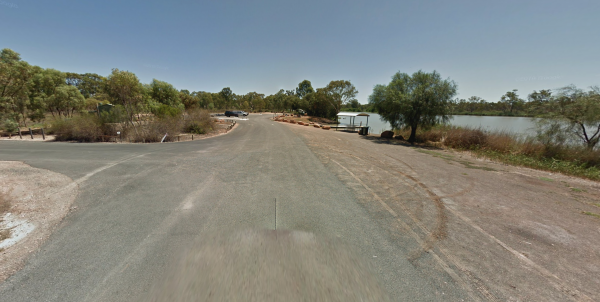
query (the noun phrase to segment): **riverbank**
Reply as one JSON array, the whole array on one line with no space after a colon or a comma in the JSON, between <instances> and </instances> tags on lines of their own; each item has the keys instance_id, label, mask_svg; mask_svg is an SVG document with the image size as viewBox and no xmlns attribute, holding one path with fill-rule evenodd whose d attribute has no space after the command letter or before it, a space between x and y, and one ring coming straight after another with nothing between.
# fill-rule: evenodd
<instances>
[{"instance_id":1,"label":"riverbank","mask_svg":"<svg viewBox=\"0 0 600 302\"><path fill-rule=\"evenodd\" d=\"M474 129L449 126L439 126L428 130L418 129L416 139L421 145L448 148L460 151L468 151L478 157L495 160L507 164L526 167L596 180L600 180L600 150L589 150L583 146L559 144L549 141L544 143L539 140L519 137L512 133L490 132ZM408 130L396 131L396 134L405 137L409 136Z\"/></svg>"},{"instance_id":2,"label":"riverbank","mask_svg":"<svg viewBox=\"0 0 600 302\"><path fill-rule=\"evenodd\" d=\"M600 268L600 238L597 232L600 221L596 216L600 211L600 182L495 162L472 153L423 146L412 146L401 140L383 139L377 136L360 136L355 133L327 131L280 122L300 136L322 163L353 191L365 210L379 217L380 225L397 241L409 256L407 260L426 278L441 289L436 295L444 301L444 289L449 283L461 285L471 300L500 301L591 301L600 299L600 293L592 289L600 287L600 280L594 277Z\"/></svg>"}]
</instances>

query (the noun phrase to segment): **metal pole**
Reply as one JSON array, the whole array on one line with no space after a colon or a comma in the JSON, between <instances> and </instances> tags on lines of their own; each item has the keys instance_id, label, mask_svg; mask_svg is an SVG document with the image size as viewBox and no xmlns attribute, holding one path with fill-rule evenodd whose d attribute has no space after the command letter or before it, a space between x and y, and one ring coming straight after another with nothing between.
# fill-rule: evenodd
<instances>
[{"instance_id":1,"label":"metal pole","mask_svg":"<svg viewBox=\"0 0 600 302\"><path fill-rule=\"evenodd\" d=\"M32 141L34 138L33 139L33 134L31 128L28 128L30 133L30 134Z\"/></svg>"},{"instance_id":2,"label":"metal pole","mask_svg":"<svg viewBox=\"0 0 600 302\"><path fill-rule=\"evenodd\" d=\"M41 128L43 140L45 140L45 133L43 128Z\"/></svg>"}]
</instances>

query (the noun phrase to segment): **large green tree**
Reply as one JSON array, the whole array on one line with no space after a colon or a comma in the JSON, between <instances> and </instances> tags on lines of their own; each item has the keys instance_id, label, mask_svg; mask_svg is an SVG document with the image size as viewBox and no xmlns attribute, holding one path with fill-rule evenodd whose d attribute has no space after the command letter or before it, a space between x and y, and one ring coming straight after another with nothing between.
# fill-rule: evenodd
<instances>
[{"instance_id":1,"label":"large green tree","mask_svg":"<svg viewBox=\"0 0 600 302\"><path fill-rule=\"evenodd\" d=\"M314 90L312 86L310 81L306 80L304 80L298 84L298 86L295 91L296 95L298 98L302 98L306 95L314 92Z\"/></svg>"},{"instance_id":2,"label":"large green tree","mask_svg":"<svg viewBox=\"0 0 600 302\"><path fill-rule=\"evenodd\" d=\"M338 80L336 81L332 81L325 87L319 90L323 93L327 94L329 97L328 99L336 114L340 112L342 106L343 106L354 100L358 92L358 91L350 81L344 80Z\"/></svg>"},{"instance_id":3,"label":"large green tree","mask_svg":"<svg viewBox=\"0 0 600 302\"><path fill-rule=\"evenodd\" d=\"M552 111L552 117L561 121L566 124L566 131L573 134L590 150L594 149L598 144L600 140L600 88L596 86L587 92L572 85L558 89L556 96L548 104Z\"/></svg>"},{"instance_id":4,"label":"large green tree","mask_svg":"<svg viewBox=\"0 0 600 302\"><path fill-rule=\"evenodd\" d=\"M133 121L134 119L134 115L140 110L143 99L143 88L137 77L134 73L127 71L122 71L115 68L108 77L106 83L106 91L114 104L122 105L125 108L129 122L134 128L137 134L137 129Z\"/></svg>"},{"instance_id":5,"label":"large green tree","mask_svg":"<svg viewBox=\"0 0 600 302\"><path fill-rule=\"evenodd\" d=\"M392 78L391 82L387 85L376 85L372 93L369 97L369 102L384 120L388 121L394 129L406 128L410 128L411 132L408 141L414 144L416 137L416 132L418 127L422 127L426 128L449 119L449 105L452 99L456 95L457 89L457 84L449 79L442 79L439 73L435 71L431 73L424 72L420 70L410 75L398 72Z\"/></svg>"},{"instance_id":6,"label":"large green tree","mask_svg":"<svg viewBox=\"0 0 600 302\"><path fill-rule=\"evenodd\" d=\"M525 102L524 100L519 97L517 93L518 89L514 89L514 90L508 92L504 95L501 98L500 102L504 104L506 109L507 110L512 114L513 112L518 110L522 108Z\"/></svg>"},{"instance_id":7,"label":"large green tree","mask_svg":"<svg viewBox=\"0 0 600 302\"><path fill-rule=\"evenodd\" d=\"M223 104L225 109L231 108L232 105L234 100L234 95L232 91L229 87L224 87L219 94L221 97L224 104Z\"/></svg>"},{"instance_id":8,"label":"large green tree","mask_svg":"<svg viewBox=\"0 0 600 302\"><path fill-rule=\"evenodd\" d=\"M56 103L51 102L51 98L55 95L57 87L66 86L66 74L57 70L48 68L50 69L39 70L41 72L36 73L31 82L30 93L31 104L30 105L33 112L37 108L44 108L54 116L62 114L61 109L56 106Z\"/></svg>"},{"instance_id":9,"label":"large green tree","mask_svg":"<svg viewBox=\"0 0 600 302\"><path fill-rule=\"evenodd\" d=\"M30 80L38 69L21 60L20 55L11 49L5 48L0 53L0 113L5 116L4 118L10 119L25 124L26 110L29 103L28 89Z\"/></svg>"},{"instance_id":10,"label":"large green tree","mask_svg":"<svg viewBox=\"0 0 600 302\"><path fill-rule=\"evenodd\" d=\"M166 82L154 79L150 85L151 89L151 93L152 99L162 104L173 107L177 107L181 104L180 95L179 91L172 85Z\"/></svg>"},{"instance_id":11,"label":"large green tree","mask_svg":"<svg viewBox=\"0 0 600 302\"><path fill-rule=\"evenodd\" d=\"M48 107L51 108L57 112L59 116L64 116L66 117L73 116L73 113L81 109L85 106L85 99L78 89L74 86L64 84L57 87L54 93L48 100Z\"/></svg>"}]
</instances>

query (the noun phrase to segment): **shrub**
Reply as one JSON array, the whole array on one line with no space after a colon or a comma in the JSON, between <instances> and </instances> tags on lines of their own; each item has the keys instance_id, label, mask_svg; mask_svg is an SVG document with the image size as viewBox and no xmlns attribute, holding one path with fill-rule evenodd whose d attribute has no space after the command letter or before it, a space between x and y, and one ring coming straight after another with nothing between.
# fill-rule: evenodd
<instances>
[{"instance_id":1,"label":"shrub","mask_svg":"<svg viewBox=\"0 0 600 302\"><path fill-rule=\"evenodd\" d=\"M68 141L91 142L101 141L101 136L104 134L100 120L95 114L84 114L68 119L57 119L53 121L49 130L49 134L55 134L58 141Z\"/></svg>"},{"instance_id":2,"label":"shrub","mask_svg":"<svg viewBox=\"0 0 600 302\"><path fill-rule=\"evenodd\" d=\"M202 134L206 133L214 128L214 120L210 117L210 113L208 111L195 109L196 110L189 110L184 117L185 121L183 131L189 133Z\"/></svg>"},{"instance_id":3,"label":"shrub","mask_svg":"<svg viewBox=\"0 0 600 302\"><path fill-rule=\"evenodd\" d=\"M130 131L129 132L132 136L132 141L137 142L160 142L166 133L167 135L164 141L174 141L176 136L180 134L183 127L183 120L179 117L166 117L162 118L158 118L153 121L146 124L142 126L137 129L137 133Z\"/></svg>"},{"instance_id":4,"label":"shrub","mask_svg":"<svg viewBox=\"0 0 600 302\"><path fill-rule=\"evenodd\" d=\"M17 131L19 126L17 122L12 119L5 119L2 125L3 129L7 132L12 133L16 131Z\"/></svg>"},{"instance_id":5,"label":"shrub","mask_svg":"<svg viewBox=\"0 0 600 302\"><path fill-rule=\"evenodd\" d=\"M471 149L482 147L486 142L486 134L479 129L469 129L465 128L451 127L446 133L444 140L444 145L454 148Z\"/></svg>"},{"instance_id":6,"label":"shrub","mask_svg":"<svg viewBox=\"0 0 600 302\"><path fill-rule=\"evenodd\" d=\"M162 119L163 118L171 117L171 118L180 116L182 114L182 110L178 107L175 107L163 104L161 104L154 108L153 107L152 113L157 117Z\"/></svg>"}]
</instances>

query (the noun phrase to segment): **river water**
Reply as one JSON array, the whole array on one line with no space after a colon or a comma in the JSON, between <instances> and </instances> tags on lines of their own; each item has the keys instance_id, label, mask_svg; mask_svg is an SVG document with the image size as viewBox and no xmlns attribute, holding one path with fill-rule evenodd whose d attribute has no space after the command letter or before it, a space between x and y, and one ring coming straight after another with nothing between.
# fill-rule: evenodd
<instances>
[{"instance_id":1,"label":"river water","mask_svg":"<svg viewBox=\"0 0 600 302\"><path fill-rule=\"evenodd\" d=\"M456 115L451 117L449 124L457 126L473 128L479 128L486 131L495 132L507 132L522 135L534 135L535 133L536 119L527 117L512 117L490 116L476 116ZM390 124L380 119L379 115L375 113L366 113L370 115L368 118L368 126L370 126L370 132L374 134L378 134L386 130L391 130ZM360 124L367 125L367 117L355 117L355 126ZM340 122L342 125L350 123L350 117L340 117Z\"/></svg>"}]
</instances>

